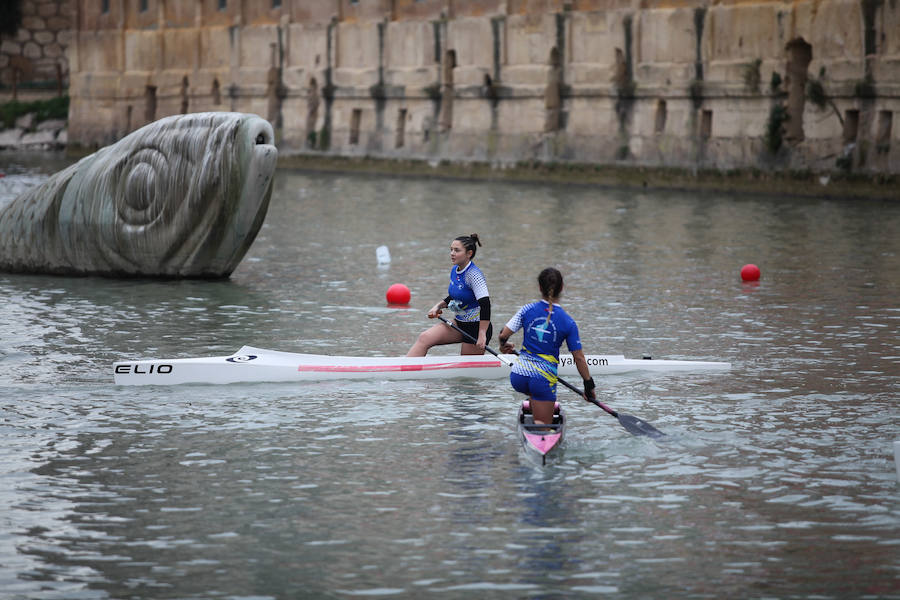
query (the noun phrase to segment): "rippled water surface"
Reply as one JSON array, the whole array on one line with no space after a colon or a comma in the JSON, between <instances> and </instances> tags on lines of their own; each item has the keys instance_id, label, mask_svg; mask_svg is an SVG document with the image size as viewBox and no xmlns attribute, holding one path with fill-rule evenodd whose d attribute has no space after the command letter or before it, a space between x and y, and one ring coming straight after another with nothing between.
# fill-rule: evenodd
<instances>
[{"instance_id":1,"label":"rippled water surface","mask_svg":"<svg viewBox=\"0 0 900 600\"><path fill-rule=\"evenodd\" d=\"M841 201L310 174L280 170L266 224L230 281L131 281L0 274L0 598L582 598L900 598L900 487L892 448L898 429L900 365L900 203ZM513 423L517 399L506 381L438 380L129 388L113 386L113 360L229 354L245 344L281 350L350 355L403 355L427 322L425 311L446 293L449 240L473 231L485 241L475 260L487 274L497 325L535 295L534 277L543 266L556 265L567 277L563 304L578 321L587 352L732 362L730 372L618 376L597 381L603 399L615 409L644 418L669 435L662 441L632 437L610 416L561 388L570 423L564 455L544 469L528 463L517 445ZM4 157L0 203L55 168L22 166ZM409 308L387 308L383 293L398 281L413 290ZM751 261L763 270L759 283L741 283L739 269ZM375 266L375 248L387 244L394 260L387 269Z\"/></svg>"}]
</instances>

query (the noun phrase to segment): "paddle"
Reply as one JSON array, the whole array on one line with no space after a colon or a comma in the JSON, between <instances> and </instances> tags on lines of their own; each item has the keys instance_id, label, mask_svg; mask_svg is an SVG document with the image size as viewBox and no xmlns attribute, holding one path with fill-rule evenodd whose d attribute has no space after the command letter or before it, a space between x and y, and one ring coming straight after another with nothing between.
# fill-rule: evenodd
<instances>
[{"instance_id":1,"label":"paddle","mask_svg":"<svg viewBox=\"0 0 900 600\"><path fill-rule=\"evenodd\" d=\"M665 435L650 424L640 418L630 415L619 413L595 398L588 400L612 416L618 419L619 423L630 433L634 435L645 435L655 439ZM474 344L477 340L451 322L439 315L438 318L446 324L460 333ZM560 377L556 379L565 386L576 393L581 397L586 398L584 392ZM512 362L507 361L500 353L489 347L485 349L498 358L508 366L512 366Z\"/></svg>"}]
</instances>

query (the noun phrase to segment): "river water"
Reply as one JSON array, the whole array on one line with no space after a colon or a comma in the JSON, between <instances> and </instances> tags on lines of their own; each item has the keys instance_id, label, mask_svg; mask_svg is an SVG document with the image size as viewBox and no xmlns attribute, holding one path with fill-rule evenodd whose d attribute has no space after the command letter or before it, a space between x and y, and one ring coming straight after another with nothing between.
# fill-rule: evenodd
<instances>
[{"instance_id":1,"label":"river water","mask_svg":"<svg viewBox=\"0 0 900 600\"><path fill-rule=\"evenodd\" d=\"M900 437L900 204L570 186L311 174L279 170L268 219L248 254L229 281L137 281L0 274L0 597L17 599L186 598L900 598L900 495L892 443ZM446 294L450 239L473 231L484 239L476 260L487 276L497 326L536 294L535 276L543 266L558 266L567 278L563 304L578 322L587 352L732 362L731 371L617 376L597 380L600 398L619 411L644 418L668 435L661 441L631 436L611 417L561 388L570 423L564 455L544 468L528 462L515 441L516 396L504 380L346 381L312 383L128 388L113 385L112 362L120 359L228 355L244 344L280 350L348 355L401 355L429 323L424 312ZM47 160L32 164L6 156L0 196L41 179L59 165ZM387 307L384 293L395 282L412 289L410 307ZM751 261L763 270L760 282L742 283L739 269ZM389 246L392 264L377 268L375 250Z\"/></svg>"}]
</instances>

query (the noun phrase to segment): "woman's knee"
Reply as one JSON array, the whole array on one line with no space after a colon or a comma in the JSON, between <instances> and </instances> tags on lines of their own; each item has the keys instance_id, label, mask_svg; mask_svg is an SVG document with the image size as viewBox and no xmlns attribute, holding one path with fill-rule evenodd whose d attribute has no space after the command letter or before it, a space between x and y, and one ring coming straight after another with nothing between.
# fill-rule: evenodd
<instances>
[{"instance_id":1,"label":"woman's knee","mask_svg":"<svg viewBox=\"0 0 900 600\"><path fill-rule=\"evenodd\" d=\"M441 331L430 328L420 333L417 339L417 344L428 346L432 346L441 344Z\"/></svg>"},{"instance_id":2,"label":"woman's knee","mask_svg":"<svg viewBox=\"0 0 900 600\"><path fill-rule=\"evenodd\" d=\"M417 346L430 346L428 333L427 331L419 334L416 339L415 344Z\"/></svg>"}]
</instances>

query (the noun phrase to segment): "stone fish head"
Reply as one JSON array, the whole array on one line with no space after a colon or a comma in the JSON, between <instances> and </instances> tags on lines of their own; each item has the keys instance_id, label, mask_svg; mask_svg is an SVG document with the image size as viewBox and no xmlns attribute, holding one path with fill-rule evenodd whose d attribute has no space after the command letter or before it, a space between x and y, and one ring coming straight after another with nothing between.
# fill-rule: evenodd
<instances>
[{"instance_id":1,"label":"stone fish head","mask_svg":"<svg viewBox=\"0 0 900 600\"><path fill-rule=\"evenodd\" d=\"M212 112L169 116L144 127L76 163L58 205L60 246L75 256L72 267L81 272L131 276L198 277L219 278L229 276L248 250L263 223L270 199L277 156L271 124L254 114Z\"/></svg>"}]
</instances>

